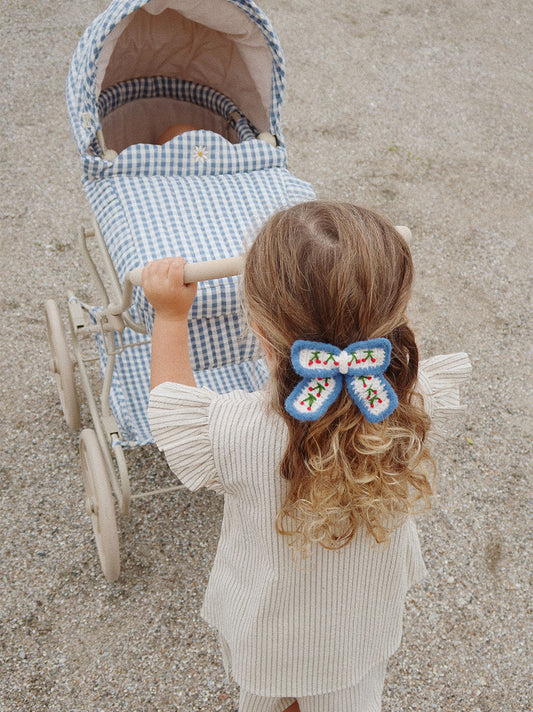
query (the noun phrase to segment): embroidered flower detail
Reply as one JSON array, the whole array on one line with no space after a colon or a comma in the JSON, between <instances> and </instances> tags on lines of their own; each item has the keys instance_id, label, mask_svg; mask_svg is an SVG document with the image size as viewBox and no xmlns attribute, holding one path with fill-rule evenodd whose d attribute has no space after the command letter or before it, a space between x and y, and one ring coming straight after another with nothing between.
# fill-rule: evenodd
<instances>
[{"instance_id":1,"label":"embroidered flower detail","mask_svg":"<svg viewBox=\"0 0 533 712\"><path fill-rule=\"evenodd\" d=\"M206 163L209 158L207 147L204 145L196 145L193 149L193 158L196 163Z\"/></svg>"}]
</instances>

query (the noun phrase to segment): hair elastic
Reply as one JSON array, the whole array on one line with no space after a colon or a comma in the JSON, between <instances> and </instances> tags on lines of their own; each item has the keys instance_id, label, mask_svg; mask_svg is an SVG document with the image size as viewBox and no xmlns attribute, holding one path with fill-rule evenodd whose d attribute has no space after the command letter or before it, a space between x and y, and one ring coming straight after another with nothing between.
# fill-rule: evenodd
<instances>
[{"instance_id":1,"label":"hair elastic","mask_svg":"<svg viewBox=\"0 0 533 712\"><path fill-rule=\"evenodd\" d=\"M299 420L310 421L319 419L337 398L342 388L343 380L352 399L366 419L372 423L380 422L390 415L398 405L397 396L389 382L382 375L389 365L391 356L391 342L384 337L370 340L353 343L343 350L330 344L301 340L295 341L291 349L291 362L296 373L303 377L285 401L285 408L290 415Z\"/></svg>"}]
</instances>

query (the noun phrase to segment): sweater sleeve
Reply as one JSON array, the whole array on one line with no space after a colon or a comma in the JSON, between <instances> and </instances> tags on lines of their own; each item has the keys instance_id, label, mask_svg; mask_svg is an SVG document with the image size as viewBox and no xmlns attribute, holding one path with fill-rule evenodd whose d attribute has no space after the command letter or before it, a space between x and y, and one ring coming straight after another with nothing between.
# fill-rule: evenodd
<instances>
[{"instance_id":1,"label":"sweater sleeve","mask_svg":"<svg viewBox=\"0 0 533 712\"><path fill-rule=\"evenodd\" d=\"M211 404L216 394L208 389L191 387L180 384L167 382L157 386L151 391L148 410L148 420L156 445L164 452L169 466L187 488L193 491L203 487L222 493L224 489L215 466L209 430L209 416Z\"/></svg>"},{"instance_id":2,"label":"sweater sleeve","mask_svg":"<svg viewBox=\"0 0 533 712\"><path fill-rule=\"evenodd\" d=\"M471 365L467 353L456 353L436 356L420 362L418 374L418 388L423 397L425 409L431 419L431 435L442 435L445 431L446 423L461 413L465 412L466 406L461 404L459 386L467 380L471 372Z\"/></svg>"}]
</instances>

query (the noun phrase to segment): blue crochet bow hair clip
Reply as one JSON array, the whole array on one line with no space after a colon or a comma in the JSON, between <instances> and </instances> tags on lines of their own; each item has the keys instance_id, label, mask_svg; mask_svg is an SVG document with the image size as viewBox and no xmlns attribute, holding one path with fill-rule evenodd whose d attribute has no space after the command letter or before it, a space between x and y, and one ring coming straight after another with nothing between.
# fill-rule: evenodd
<instances>
[{"instance_id":1,"label":"blue crochet bow hair clip","mask_svg":"<svg viewBox=\"0 0 533 712\"><path fill-rule=\"evenodd\" d=\"M385 337L353 343L343 350L326 343L301 340L294 342L291 351L291 359L293 367L297 374L303 377L285 401L285 407L288 413L298 420L307 421L316 420L322 416L339 395L344 379L349 394L365 418L372 423L380 422L390 415L398 405L398 399L391 385L382 375L390 363L391 353L391 342Z\"/></svg>"}]
</instances>

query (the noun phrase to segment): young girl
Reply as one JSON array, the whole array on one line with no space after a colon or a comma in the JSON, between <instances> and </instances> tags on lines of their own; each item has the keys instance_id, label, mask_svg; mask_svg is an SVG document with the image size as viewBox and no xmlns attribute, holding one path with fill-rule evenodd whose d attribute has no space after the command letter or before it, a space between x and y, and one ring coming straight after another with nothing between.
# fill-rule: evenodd
<instances>
[{"instance_id":1,"label":"young girl","mask_svg":"<svg viewBox=\"0 0 533 712\"><path fill-rule=\"evenodd\" d=\"M225 495L221 535L202 610L203 617L218 630L225 664L240 687L240 712L378 712L387 662L400 643L404 600L407 590L426 573L415 528L410 516L417 504L429 504L433 463L426 444L431 423L458 409L457 386L470 368L466 354L439 357L419 366L417 346L406 316L414 272L408 246L391 224L371 211L346 204L315 201L287 209L269 219L247 254L243 278L244 299L249 321L262 346L270 374L269 386L263 392L218 394L196 386L187 347L187 317L197 286L183 283L183 259L167 259L152 263L143 270L143 289L155 309L149 418L154 438L182 482L192 490L205 486Z\"/></svg>"}]
</instances>

